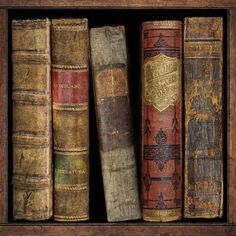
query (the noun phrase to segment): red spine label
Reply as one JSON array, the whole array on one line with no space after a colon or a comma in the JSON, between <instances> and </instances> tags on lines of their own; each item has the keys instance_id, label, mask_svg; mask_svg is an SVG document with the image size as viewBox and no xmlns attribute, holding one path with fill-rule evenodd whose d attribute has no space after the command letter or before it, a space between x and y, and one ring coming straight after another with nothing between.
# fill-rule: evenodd
<instances>
[{"instance_id":1,"label":"red spine label","mask_svg":"<svg viewBox=\"0 0 236 236\"><path fill-rule=\"evenodd\" d=\"M53 97L53 102L56 103L79 103L88 102L88 72L89 71L86 70L82 71L53 71L52 91Z\"/></svg>"}]
</instances>

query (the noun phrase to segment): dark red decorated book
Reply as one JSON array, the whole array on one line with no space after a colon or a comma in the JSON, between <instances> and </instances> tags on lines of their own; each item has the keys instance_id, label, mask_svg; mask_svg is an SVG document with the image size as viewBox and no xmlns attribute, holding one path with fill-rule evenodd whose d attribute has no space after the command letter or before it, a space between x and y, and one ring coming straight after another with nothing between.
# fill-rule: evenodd
<instances>
[{"instance_id":1,"label":"dark red decorated book","mask_svg":"<svg viewBox=\"0 0 236 236\"><path fill-rule=\"evenodd\" d=\"M182 191L182 184L181 125L181 54L182 24L178 21L155 21L153 22L144 22L142 25L142 116L141 132L142 162L142 188L143 218L147 221L171 221L181 219Z\"/></svg>"}]
</instances>

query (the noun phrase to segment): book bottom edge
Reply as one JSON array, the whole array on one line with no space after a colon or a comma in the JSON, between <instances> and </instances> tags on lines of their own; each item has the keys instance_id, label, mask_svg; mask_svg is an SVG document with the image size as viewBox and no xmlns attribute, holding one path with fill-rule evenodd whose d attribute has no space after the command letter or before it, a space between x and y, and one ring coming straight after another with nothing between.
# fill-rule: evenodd
<instances>
[{"instance_id":1,"label":"book bottom edge","mask_svg":"<svg viewBox=\"0 0 236 236\"><path fill-rule=\"evenodd\" d=\"M167 222L180 220L182 217L182 213L181 209L169 209L157 210L153 209L149 210L145 209L143 211L143 219L144 221L159 222Z\"/></svg>"}]
</instances>

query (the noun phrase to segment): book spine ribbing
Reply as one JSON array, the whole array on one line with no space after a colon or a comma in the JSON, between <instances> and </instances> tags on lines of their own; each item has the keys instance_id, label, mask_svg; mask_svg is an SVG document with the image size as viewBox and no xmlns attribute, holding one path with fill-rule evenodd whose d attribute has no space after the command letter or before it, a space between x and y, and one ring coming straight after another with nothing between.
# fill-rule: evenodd
<instances>
[{"instance_id":1,"label":"book spine ribbing","mask_svg":"<svg viewBox=\"0 0 236 236\"><path fill-rule=\"evenodd\" d=\"M143 22L142 27L141 43L142 49L142 95L141 124L141 141L142 163L142 186L143 218L147 221L156 221L161 222L177 220L181 218L182 194L182 154L181 150L182 146L181 141L182 136L181 131L181 106L182 102L181 87L181 63L182 57L181 53L182 45L181 41L182 37L182 23L178 21L155 21L151 22Z\"/></svg>"},{"instance_id":2,"label":"book spine ribbing","mask_svg":"<svg viewBox=\"0 0 236 236\"><path fill-rule=\"evenodd\" d=\"M223 76L222 72L223 56L222 52L223 24L222 18L218 17L191 17L185 18L184 29L184 66L185 88L185 128L186 132L185 139L185 202L184 213L186 218L208 218L221 217L223 208L223 162L222 153L223 142L222 131L222 108L223 110L222 99Z\"/></svg>"},{"instance_id":3,"label":"book spine ribbing","mask_svg":"<svg viewBox=\"0 0 236 236\"><path fill-rule=\"evenodd\" d=\"M88 91L89 66L88 68L88 47L89 43L88 32L88 24L87 19L56 19L52 21L52 76L53 110L54 168L54 219L57 221L80 221L89 219L89 126Z\"/></svg>"},{"instance_id":4,"label":"book spine ribbing","mask_svg":"<svg viewBox=\"0 0 236 236\"><path fill-rule=\"evenodd\" d=\"M125 31L123 26L112 27L93 28L90 31L91 51L93 71L93 80L97 123L99 138L99 144L104 188L107 214L108 221L123 221L141 218L140 209L139 196L137 182L137 174L134 150L132 126L131 123L127 76L127 55L126 48Z\"/></svg>"},{"instance_id":5,"label":"book spine ribbing","mask_svg":"<svg viewBox=\"0 0 236 236\"><path fill-rule=\"evenodd\" d=\"M13 215L14 219L19 219L32 220L36 221L49 219L52 215L52 178L51 155L51 96L50 53L50 21L46 19L38 20L13 20L12 25L12 51L13 73L13 156Z\"/></svg>"}]
</instances>

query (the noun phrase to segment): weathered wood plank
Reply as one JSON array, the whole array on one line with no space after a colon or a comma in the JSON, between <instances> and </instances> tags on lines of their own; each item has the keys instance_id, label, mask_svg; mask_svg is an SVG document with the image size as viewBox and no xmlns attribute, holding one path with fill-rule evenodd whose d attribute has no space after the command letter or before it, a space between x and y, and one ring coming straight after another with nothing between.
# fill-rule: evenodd
<instances>
[{"instance_id":1,"label":"weathered wood plank","mask_svg":"<svg viewBox=\"0 0 236 236\"><path fill-rule=\"evenodd\" d=\"M98 224L92 225L88 223L87 225L83 224L63 225L58 224L56 225L20 225L14 225L0 226L1 236L11 235L12 236L24 236L32 235L36 236L40 235L55 236L59 235L68 236L76 235L77 236L109 236L113 235L120 236L134 236L132 235L141 236L162 236L166 235L171 236L182 236L186 235L191 236L198 236L202 235L213 236L231 236L236 235L236 227L232 226L221 225L208 225L186 224L167 224L158 224L160 225L152 224L144 224L140 225L136 224L103 224L105 225Z\"/></svg>"},{"instance_id":2,"label":"weathered wood plank","mask_svg":"<svg viewBox=\"0 0 236 236\"><path fill-rule=\"evenodd\" d=\"M228 56L229 60L227 63L229 67L228 71L229 71L228 94L228 130L228 171L229 169L228 176L228 218L230 223L236 223L236 165L236 124L235 126L236 118L236 101L235 97L236 91L236 66L235 68L236 60L236 10L230 10L229 19L229 26L228 28L230 33L228 43L229 48L228 51L229 55Z\"/></svg>"},{"instance_id":3,"label":"weathered wood plank","mask_svg":"<svg viewBox=\"0 0 236 236\"><path fill-rule=\"evenodd\" d=\"M46 7L55 8L66 7L73 8L77 7L86 8L199 8L197 7L204 8L217 8L236 7L236 1L232 0L167 0L169 1L163 0L152 0L154 1L146 0L96 0L98 1L90 0L69 0L71 1L65 0L29 0L25 1L21 0L22 1L16 0L0 0L0 7L6 7L15 8L22 7L26 8L31 7Z\"/></svg>"},{"instance_id":4,"label":"weathered wood plank","mask_svg":"<svg viewBox=\"0 0 236 236\"><path fill-rule=\"evenodd\" d=\"M8 219L8 65L7 67L8 61L8 52L7 54L8 48L7 42L8 34L8 15L7 17L8 12L4 9L0 9L0 133L1 131L0 140L0 146L1 150L0 155L0 223L6 223Z\"/></svg>"}]
</instances>

